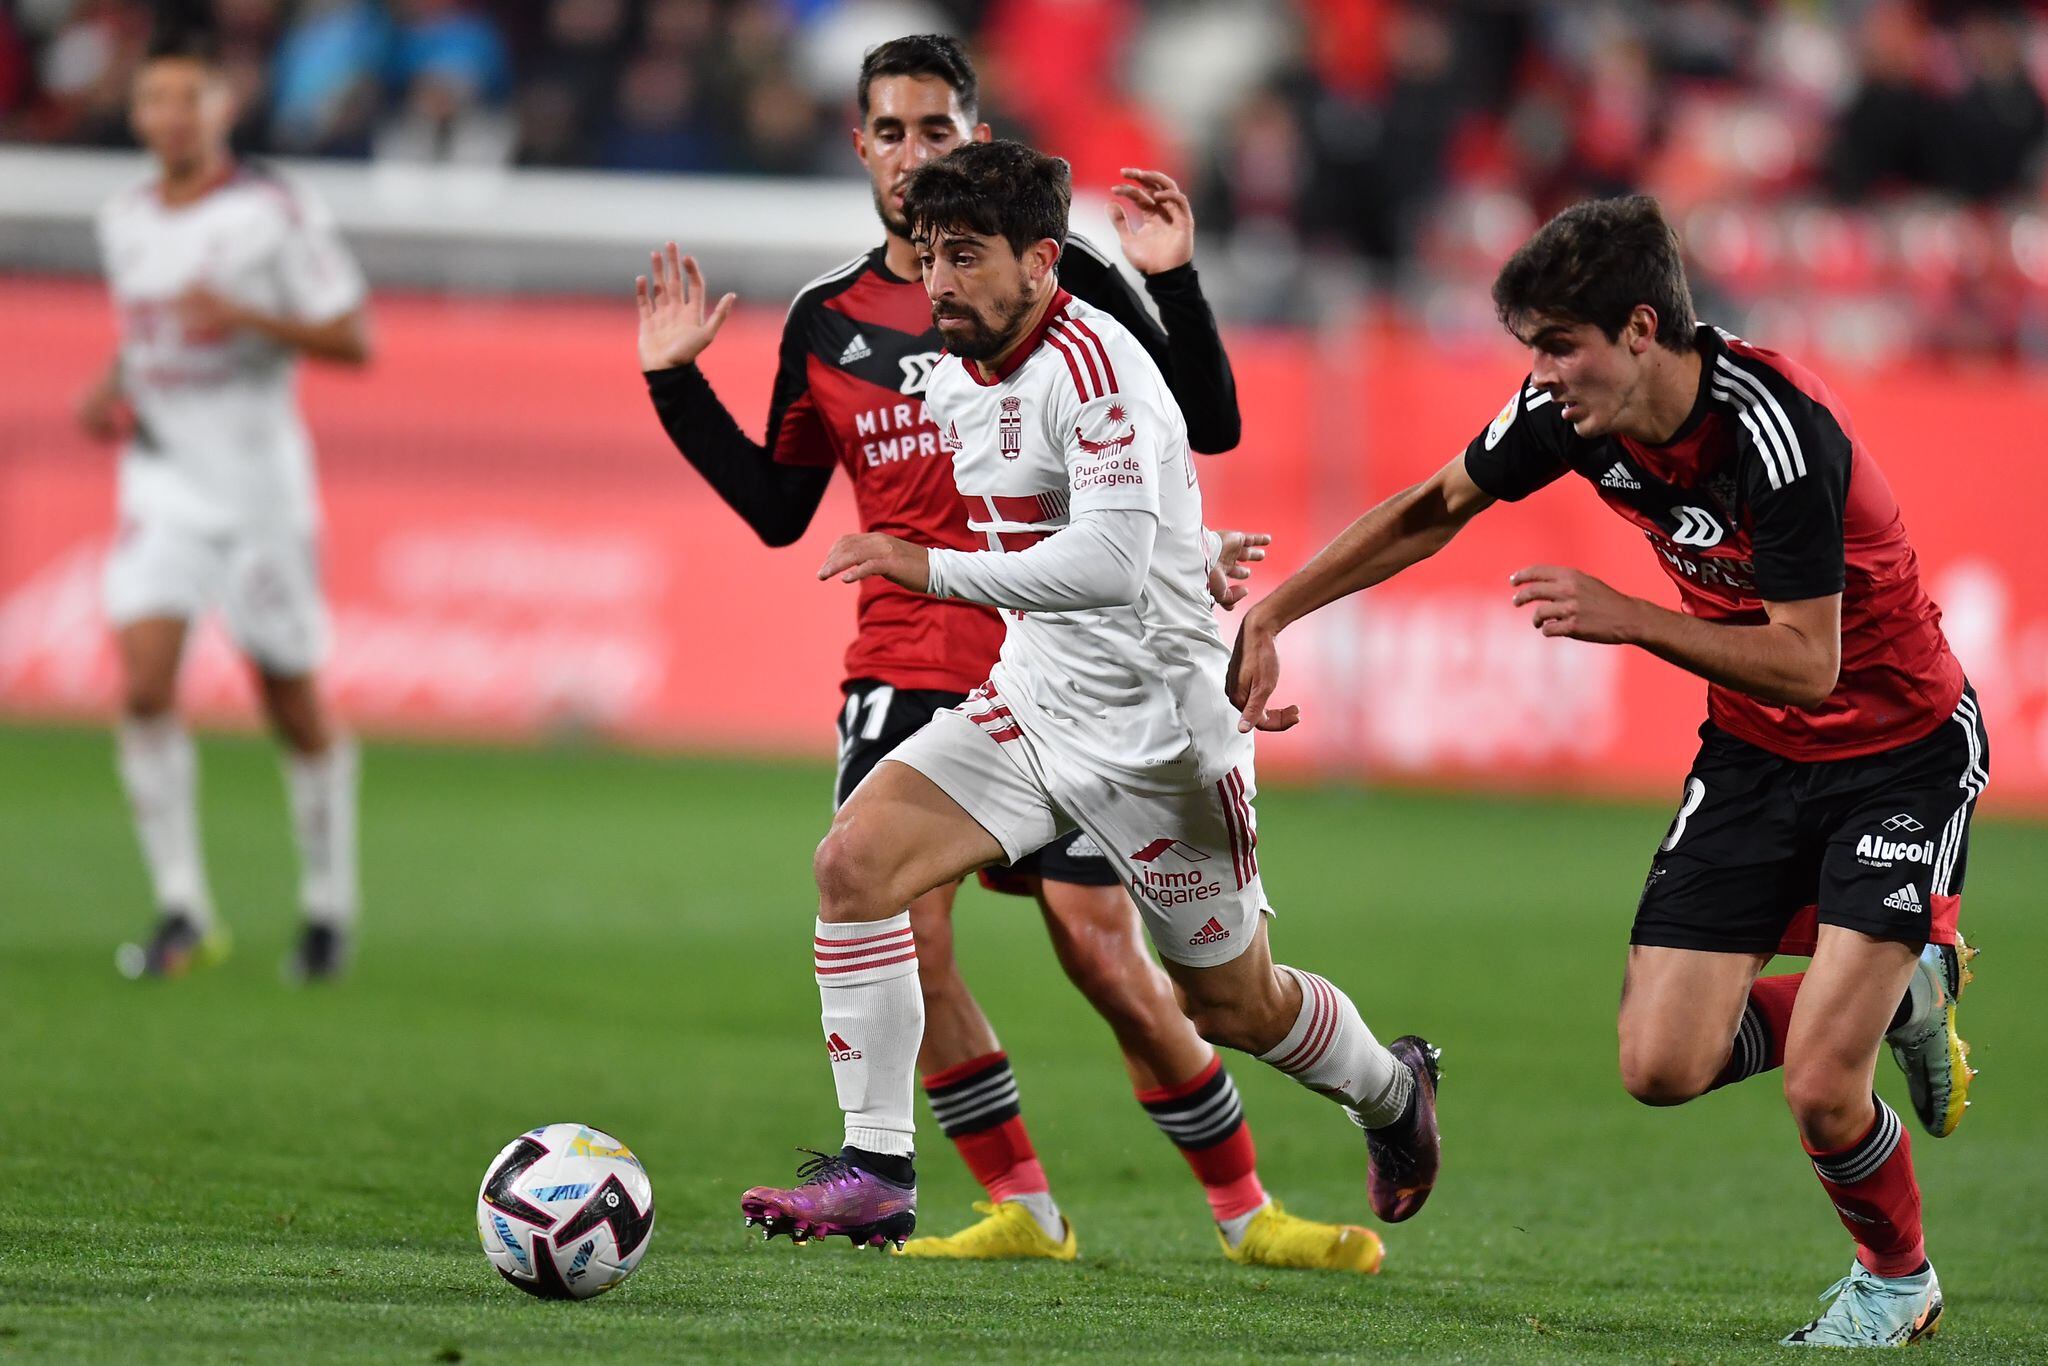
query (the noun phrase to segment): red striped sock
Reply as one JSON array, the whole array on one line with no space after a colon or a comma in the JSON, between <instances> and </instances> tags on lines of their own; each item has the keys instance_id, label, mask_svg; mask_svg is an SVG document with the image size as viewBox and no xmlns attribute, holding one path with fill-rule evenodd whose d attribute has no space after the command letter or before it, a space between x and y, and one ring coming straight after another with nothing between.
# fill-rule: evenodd
<instances>
[{"instance_id":1,"label":"red striped sock","mask_svg":"<svg viewBox=\"0 0 2048 1366\"><path fill-rule=\"evenodd\" d=\"M1218 1223L1251 1213L1268 1202L1258 1175L1255 1142L1232 1079L1215 1056L1194 1078L1170 1086L1137 1092L1137 1099L1165 1135L1176 1145L1200 1182Z\"/></svg>"},{"instance_id":2,"label":"red striped sock","mask_svg":"<svg viewBox=\"0 0 2048 1366\"><path fill-rule=\"evenodd\" d=\"M1759 978L1753 983L1732 1044L1730 1057L1708 1088L1716 1089L1777 1068L1783 1065L1785 1045L1796 995L1804 973Z\"/></svg>"},{"instance_id":3,"label":"red striped sock","mask_svg":"<svg viewBox=\"0 0 2048 1366\"><path fill-rule=\"evenodd\" d=\"M999 1051L923 1077L923 1086L943 1134L953 1142L973 1175L994 1201L1000 1202L1024 1195L1049 1193L1049 1184L1021 1116L1020 1096L1005 1053Z\"/></svg>"},{"instance_id":4,"label":"red striped sock","mask_svg":"<svg viewBox=\"0 0 2048 1366\"><path fill-rule=\"evenodd\" d=\"M1910 1139L1898 1117L1882 1100L1872 1096L1876 1114L1869 1131L1855 1143L1834 1152L1809 1152L1815 1171L1857 1247L1857 1258L1866 1269L1882 1278L1915 1274L1926 1260L1919 1191L1912 1164Z\"/></svg>"}]
</instances>

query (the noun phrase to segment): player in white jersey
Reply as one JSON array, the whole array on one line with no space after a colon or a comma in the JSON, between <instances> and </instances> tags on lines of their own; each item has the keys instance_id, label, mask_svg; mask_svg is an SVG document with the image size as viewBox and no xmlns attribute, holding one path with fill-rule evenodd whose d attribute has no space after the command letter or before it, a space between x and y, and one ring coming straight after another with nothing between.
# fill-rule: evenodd
<instances>
[{"instance_id":1,"label":"player in white jersey","mask_svg":"<svg viewBox=\"0 0 2048 1366\"><path fill-rule=\"evenodd\" d=\"M819 574L851 582L878 575L909 589L1003 608L1009 630L990 682L890 753L841 807L814 863L820 897L813 960L846 1135L841 1154L809 1164L796 1188L753 1188L741 1201L748 1220L802 1239L843 1233L859 1245L899 1241L914 1228L913 1068L924 1021L906 904L921 893L991 863L1006 862L1079 828L1118 865L1192 1022L1210 1042L1251 1053L1340 1103L1367 1133L1371 1204L1389 1223L1412 1216L1428 1196L1438 1168L1435 1049L1411 1034L1381 1047L1344 993L1322 977L1271 961L1253 815L1252 747L1223 691L1228 654L1206 594L1209 540L1184 425L1164 379L1142 346L1108 316L1069 297L1057 281L1069 201L1067 165L1013 142L968 144L912 174L903 201L947 352L925 395L985 552L927 549L877 532L840 538Z\"/></svg>"},{"instance_id":2,"label":"player in white jersey","mask_svg":"<svg viewBox=\"0 0 2048 1366\"><path fill-rule=\"evenodd\" d=\"M121 325L118 355L81 405L81 421L96 437L121 441L118 533L106 566L103 599L118 640L124 691L117 759L152 882L159 920L147 945L124 945L118 960L128 975L175 976L226 951L200 854L195 750L175 711L178 669L191 624L215 607L255 670L267 716L283 744L286 783L301 860L304 925L286 970L302 980L330 977L345 964L356 908L356 752L322 707L315 682L328 631L317 566L318 509L309 442L293 393L296 356L360 365L368 359L363 279L324 208L303 189L231 159L232 98L222 73L200 41L179 38L155 45L136 76L130 118L157 174L107 203L97 219L100 248Z\"/></svg>"}]
</instances>

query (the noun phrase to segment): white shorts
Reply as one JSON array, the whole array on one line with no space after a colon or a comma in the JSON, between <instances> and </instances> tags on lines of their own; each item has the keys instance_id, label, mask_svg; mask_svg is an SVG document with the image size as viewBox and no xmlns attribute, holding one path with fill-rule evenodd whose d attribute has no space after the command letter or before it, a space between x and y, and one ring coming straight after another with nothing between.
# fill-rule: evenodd
<instances>
[{"instance_id":1,"label":"white shorts","mask_svg":"<svg viewBox=\"0 0 2048 1366\"><path fill-rule=\"evenodd\" d=\"M1229 962L1248 948L1262 914L1270 914L1257 869L1253 779L1248 765L1234 770L1212 787L1187 792L1145 793L1052 754L1023 730L992 691L978 691L957 709L937 712L926 726L886 755L926 775L1000 842L1010 862L1078 829L1096 842L1121 875L1162 958L1197 968Z\"/></svg>"},{"instance_id":2,"label":"white shorts","mask_svg":"<svg viewBox=\"0 0 2048 1366\"><path fill-rule=\"evenodd\" d=\"M203 532L168 523L126 523L105 564L102 597L107 617L117 629L151 617L176 617L192 622L218 606L231 637L259 668L275 677L297 677L312 673L325 657L329 634L313 536L303 533Z\"/></svg>"}]
</instances>

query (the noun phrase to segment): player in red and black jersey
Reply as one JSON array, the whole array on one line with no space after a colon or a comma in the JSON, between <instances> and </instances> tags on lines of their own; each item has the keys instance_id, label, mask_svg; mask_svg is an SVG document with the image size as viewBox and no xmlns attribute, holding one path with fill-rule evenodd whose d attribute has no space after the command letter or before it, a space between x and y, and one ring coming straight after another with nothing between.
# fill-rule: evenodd
<instances>
[{"instance_id":1,"label":"player in red and black jersey","mask_svg":"<svg viewBox=\"0 0 2048 1366\"><path fill-rule=\"evenodd\" d=\"M919 166L991 131L977 120L975 73L953 39L922 35L881 45L862 64L855 148L871 178L885 242L805 286L787 314L764 442L746 437L694 363L733 307L730 294L710 305L697 265L670 245L641 285L641 361L662 425L688 460L769 545L789 545L806 530L836 467L852 479L861 528L932 547L980 549L954 481L951 452L923 409L926 380L944 348L902 212L901 184ZM1063 968L1116 1034L1141 1105L1186 1158L1205 1190L1227 1254L1236 1262L1374 1271L1381 1243L1368 1229L1303 1220L1267 1200L1257 1174L1254 1144L1230 1075L1177 1008L1170 982L1145 950L1135 909L1108 860L1083 836L1074 836L986 879L1000 890L1036 896ZM1030 1142L1009 1060L953 960L950 886L912 904L911 921L927 1025L918 1065L935 1118L991 1196L985 1219L953 1237L914 1239L905 1250L913 1256L1073 1258L1077 1245ZM1070 238L1058 268L1061 285L1129 327L1168 374L1195 449L1216 454L1237 445L1240 424L1231 369L1192 264L1193 224L1186 198L1164 174L1130 170L1114 201L1116 231L1165 323L1156 322L1113 266L1080 238ZM992 609L908 592L876 577L862 583L840 722L839 803L896 746L987 679L1005 630ZM1212 571L1212 590L1226 607L1242 596L1240 559L1259 559L1264 538L1231 534Z\"/></svg>"},{"instance_id":2,"label":"player in red and black jersey","mask_svg":"<svg viewBox=\"0 0 2048 1366\"><path fill-rule=\"evenodd\" d=\"M1279 674L1277 633L1321 605L1376 584L1442 548L1474 515L1574 473L1645 537L1678 590L1682 610L1660 608L1567 567L1537 566L1513 574L1514 600L1545 635L1641 647L1708 680L1708 718L1679 811L1653 862L1634 922L1619 1023L1622 1078L1638 1100L1666 1106L1783 1065L1785 1094L1816 1172L1858 1249L1827 1313L1785 1339L1789 1344L1898 1345L1932 1331L1943 1301L1922 1240L1919 1196L1904 1126L1869 1089L1879 1044L1889 1039L1924 1128L1943 1137L1960 1121L1970 1075L1953 1020L1968 953L1956 930L1973 804L1988 778L1988 745L1975 699L1943 634L1890 488L1834 395L1788 358L1696 323L1676 242L1653 200L1639 197L1581 204L1555 218L1510 259L1493 286L1502 321L1533 352L1533 371L1488 428L1436 476L1374 508L1246 616L1230 678L1244 727L1287 728L1299 709L1268 709ZM1812 955L1805 974L1758 977L1779 950Z\"/></svg>"}]
</instances>

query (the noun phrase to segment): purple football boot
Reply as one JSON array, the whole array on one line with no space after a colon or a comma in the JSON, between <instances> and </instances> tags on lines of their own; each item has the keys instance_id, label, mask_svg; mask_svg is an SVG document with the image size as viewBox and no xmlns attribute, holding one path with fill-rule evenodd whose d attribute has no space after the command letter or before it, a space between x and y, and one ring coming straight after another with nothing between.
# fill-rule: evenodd
<instances>
[{"instance_id":1,"label":"purple football boot","mask_svg":"<svg viewBox=\"0 0 2048 1366\"><path fill-rule=\"evenodd\" d=\"M892 1243L899 1249L915 1228L916 1187L897 1184L853 1164L846 1156L799 1149L814 1155L798 1168L799 1183L791 1189L756 1187L746 1192L741 1203L747 1226L761 1225L765 1241L786 1232L795 1243L842 1235L857 1245L881 1249Z\"/></svg>"},{"instance_id":2,"label":"purple football boot","mask_svg":"<svg viewBox=\"0 0 2048 1366\"><path fill-rule=\"evenodd\" d=\"M1440 1167L1440 1142L1435 1101L1440 1074L1440 1050L1418 1036L1406 1034L1388 1045L1389 1051L1414 1074L1415 1086L1409 1109L1402 1119L1384 1128L1365 1130L1369 1157L1368 1194L1371 1207L1383 1222L1403 1222L1419 1211L1430 1195Z\"/></svg>"}]
</instances>

